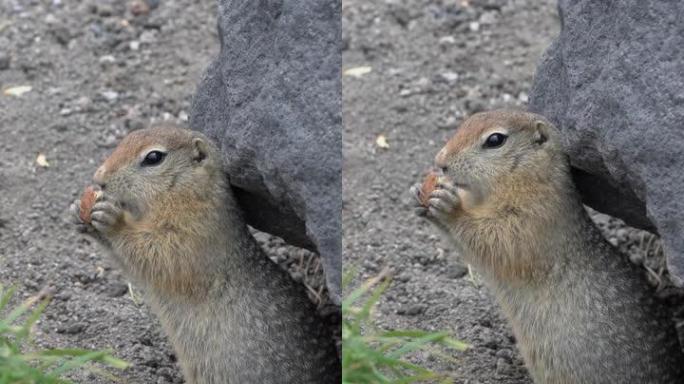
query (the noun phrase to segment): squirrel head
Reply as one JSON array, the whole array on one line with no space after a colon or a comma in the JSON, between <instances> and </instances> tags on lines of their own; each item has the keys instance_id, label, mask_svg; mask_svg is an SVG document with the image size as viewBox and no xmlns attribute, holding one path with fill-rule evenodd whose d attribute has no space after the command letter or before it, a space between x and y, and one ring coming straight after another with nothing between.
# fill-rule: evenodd
<instances>
[{"instance_id":1,"label":"squirrel head","mask_svg":"<svg viewBox=\"0 0 684 384\"><path fill-rule=\"evenodd\" d=\"M222 183L221 155L215 145L201 133L170 125L162 125L130 132L120 143L94 174L93 181L101 187L103 191L112 196L125 208L132 213L139 215L147 209L152 201L167 201L175 195L181 195L185 198L202 199L202 194L212 193L205 186L212 187Z\"/></svg>"},{"instance_id":2,"label":"squirrel head","mask_svg":"<svg viewBox=\"0 0 684 384\"><path fill-rule=\"evenodd\" d=\"M483 204L493 199L506 200L534 185L545 185L561 179L569 177L567 163L560 141L560 135L557 129L543 117L535 114L519 111L499 110L475 114L463 122L455 134L435 157L435 165L441 169L445 177L457 187L464 207Z\"/></svg>"}]
</instances>

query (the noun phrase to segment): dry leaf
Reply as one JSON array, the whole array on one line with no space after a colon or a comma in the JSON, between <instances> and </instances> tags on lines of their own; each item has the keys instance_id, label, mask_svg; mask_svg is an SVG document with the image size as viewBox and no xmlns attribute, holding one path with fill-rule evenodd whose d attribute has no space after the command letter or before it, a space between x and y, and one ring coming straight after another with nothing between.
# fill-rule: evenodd
<instances>
[{"instance_id":1,"label":"dry leaf","mask_svg":"<svg viewBox=\"0 0 684 384\"><path fill-rule=\"evenodd\" d=\"M49 164L47 160L45 155L41 153L39 153L36 159L36 163L41 167L49 167Z\"/></svg>"},{"instance_id":2,"label":"dry leaf","mask_svg":"<svg viewBox=\"0 0 684 384\"><path fill-rule=\"evenodd\" d=\"M376 141L376 145L381 148L386 149L387 149L390 147L385 136L381 134L377 136Z\"/></svg>"},{"instance_id":3,"label":"dry leaf","mask_svg":"<svg viewBox=\"0 0 684 384\"><path fill-rule=\"evenodd\" d=\"M8 88L3 91L4 95L9 96L16 96L18 97L32 90L32 86L23 85L25 86L20 86L12 87Z\"/></svg>"},{"instance_id":4,"label":"dry leaf","mask_svg":"<svg viewBox=\"0 0 684 384\"><path fill-rule=\"evenodd\" d=\"M343 75L348 76L359 78L371 72L372 71L372 67L368 66L360 66L358 67L349 68L343 72Z\"/></svg>"}]
</instances>

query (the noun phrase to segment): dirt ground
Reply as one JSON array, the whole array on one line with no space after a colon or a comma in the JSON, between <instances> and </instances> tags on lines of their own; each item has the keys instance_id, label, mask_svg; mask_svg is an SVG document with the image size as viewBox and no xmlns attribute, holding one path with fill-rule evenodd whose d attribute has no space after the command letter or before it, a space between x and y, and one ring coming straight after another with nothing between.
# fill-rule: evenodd
<instances>
[{"instance_id":1,"label":"dirt ground","mask_svg":"<svg viewBox=\"0 0 684 384\"><path fill-rule=\"evenodd\" d=\"M127 132L164 119L184 124L198 82L218 48L215 1L175 0L0 0L0 96L0 284L17 287L17 301L47 288L55 295L36 328L36 344L41 347L79 347L112 350L115 355L131 363L132 367L116 374L126 383L183 383L175 357L155 317L144 303L141 291L134 287L132 296L127 281L109 262L103 249L77 233L62 219L69 205L89 182L96 167ZM327 295L320 291L322 276L311 253L286 246L281 240L264 234L255 234L272 258L292 271L294 279L307 283L316 294ZM107 383L111 381L87 373L78 373L73 378L78 383ZM4 94L23 86L30 86L31 90L18 96ZM39 154L44 155L48 165L37 162Z\"/></svg>"},{"instance_id":2,"label":"dirt ground","mask_svg":"<svg viewBox=\"0 0 684 384\"><path fill-rule=\"evenodd\" d=\"M525 107L537 62L560 28L555 0L390 0L379 2L345 0L343 7L344 156L345 160L343 191L344 265L358 267L357 282L376 275L386 267L395 275L391 286L378 306L376 317L379 326L389 329L446 330L473 346L470 350L445 358L432 350L413 356L413 360L452 377L455 383L531 383L514 344L514 338L486 288L428 223L414 216L409 204L408 190L432 164L434 156L465 116L483 110L504 107ZM649 265L653 280L663 279L662 252L653 236L626 227L618 220L592 212L593 217L610 242L629 254L632 261ZM677 296L670 289L662 289L661 296ZM387 141L385 148L376 141L381 134Z\"/></svg>"}]
</instances>

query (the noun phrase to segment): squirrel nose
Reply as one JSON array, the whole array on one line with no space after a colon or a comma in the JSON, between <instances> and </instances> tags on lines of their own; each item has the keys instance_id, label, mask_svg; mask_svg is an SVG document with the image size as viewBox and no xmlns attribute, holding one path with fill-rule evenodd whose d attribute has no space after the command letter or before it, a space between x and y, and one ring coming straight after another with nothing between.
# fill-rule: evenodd
<instances>
[{"instance_id":1,"label":"squirrel nose","mask_svg":"<svg viewBox=\"0 0 684 384\"><path fill-rule=\"evenodd\" d=\"M93 176L93 182L98 185L102 188L104 189L105 185L105 179L106 169L102 166L98 168Z\"/></svg>"}]
</instances>

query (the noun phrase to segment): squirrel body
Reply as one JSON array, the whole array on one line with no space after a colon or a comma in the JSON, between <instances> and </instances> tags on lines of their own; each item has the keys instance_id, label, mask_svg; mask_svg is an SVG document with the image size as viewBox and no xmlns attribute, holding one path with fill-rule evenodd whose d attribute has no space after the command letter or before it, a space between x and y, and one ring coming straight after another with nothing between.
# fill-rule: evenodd
<instances>
[{"instance_id":1,"label":"squirrel body","mask_svg":"<svg viewBox=\"0 0 684 384\"><path fill-rule=\"evenodd\" d=\"M249 232L223 173L220 153L213 143L200 133L171 126L150 128L129 133L96 172L93 179L103 192L92 208L91 224L86 224L76 215L80 202L76 201L71 209L73 221L84 231L93 235L108 248L127 276L143 287L153 310L157 314L177 353L186 381L191 384L256 383L327 383L340 381L340 366L333 340L301 287L265 255Z\"/></svg>"},{"instance_id":2,"label":"squirrel body","mask_svg":"<svg viewBox=\"0 0 684 384\"><path fill-rule=\"evenodd\" d=\"M452 240L466 261L482 274L511 324L522 356L536 384L681 383L684 378L684 358L669 310L654 299L652 291L639 268L627 262L604 238L589 217L571 180L569 163L563 151L558 130L540 115L516 111L492 111L474 115L465 121L436 157L435 164L444 173L425 206L419 202L419 186L412 187L417 214L430 220Z\"/></svg>"}]
</instances>

